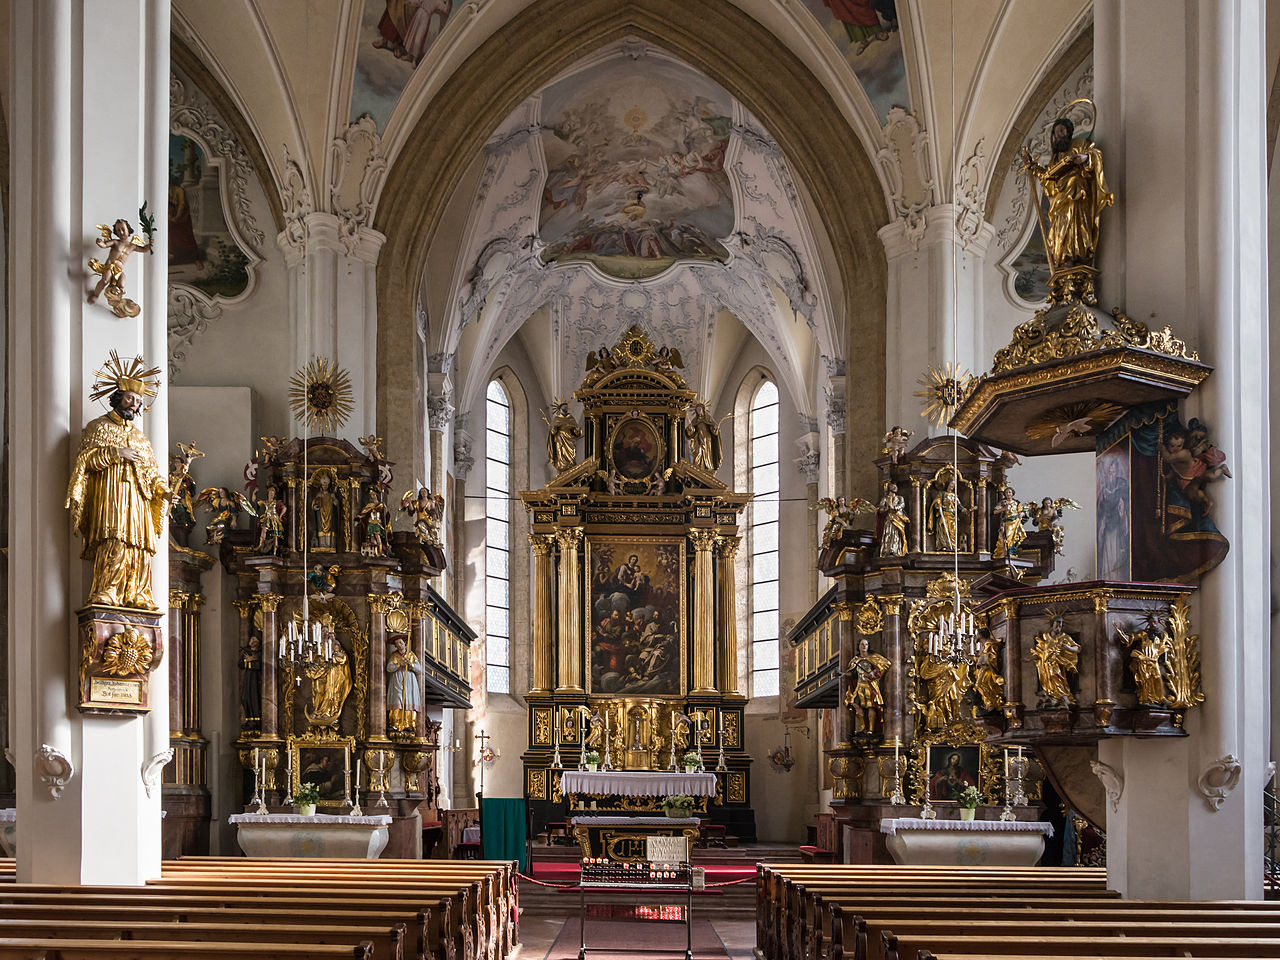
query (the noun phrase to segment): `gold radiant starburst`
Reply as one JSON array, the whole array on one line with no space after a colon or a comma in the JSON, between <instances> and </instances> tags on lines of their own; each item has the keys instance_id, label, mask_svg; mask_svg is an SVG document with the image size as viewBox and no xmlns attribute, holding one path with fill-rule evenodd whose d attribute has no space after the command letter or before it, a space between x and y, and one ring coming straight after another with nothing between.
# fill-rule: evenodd
<instances>
[{"instance_id":1,"label":"gold radiant starburst","mask_svg":"<svg viewBox=\"0 0 1280 960\"><path fill-rule=\"evenodd\" d=\"M915 391L913 395L924 400L924 408L920 415L940 426L948 422L971 390L976 380L975 376L955 362L949 362L942 367L929 366L922 377L917 381L924 389Z\"/></svg>"},{"instance_id":2,"label":"gold radiant starburst","mask_svg":"<svg viewBox=\"0 0 1280 960\"><path fill-rule=\"evenodd\" d=\"M623 116L624 123L632 129L633 133L638 133L638 130L648 122L648 114L638 105L633 105Z\"/></svg>"},{"instance_id":3,"label":"gold radiant starburst","mask_svg":"<svg viewBox=\"0 0 1280 960\"><path fill-rule=\"evenodd\" d=\"M323 433L334 433L345 424L353 409L353 394L349 374L327 358L312 358L305 367L294 374L290 381L289 399L295 418Z\"/></svg>"}]
</instances>

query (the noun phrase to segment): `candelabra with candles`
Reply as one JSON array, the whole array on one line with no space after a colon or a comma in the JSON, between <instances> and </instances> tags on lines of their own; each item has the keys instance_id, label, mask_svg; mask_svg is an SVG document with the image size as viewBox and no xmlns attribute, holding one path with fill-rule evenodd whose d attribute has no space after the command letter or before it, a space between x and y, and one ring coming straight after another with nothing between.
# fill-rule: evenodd
<instances>
[{"instance_id":1,"label":"candelabra with candles","mask_svg":"<svg viewBox=\"0 0 1280 960\"><path fill-rule=\"evenodd\" d=\"M980 644L974 614L962 608L958 588L953 595L952 610L940 616L936 627L926 636L926 652L935 659L952 663L964 662L972 664L976 661Z\"/></svg>"},{"instance_id":2,"label":"candelabra with candles","mask_svg":"<svg viewBox=\"0 0 1280 960\"><path fill-rule=\"evenodd\" d=\"M893 742L894 752L892 759L888 756L882 756L878 758L878 767L882 783L882 795L885 791L884 788L891 785L892 789L889 798L890 803L896 805L906 804L906 799L902 789L903 778L906 768L906 758L900 755L901 742L896 738Z\"/></svg>"},{"instance_id":3,"label":"candelabra with candles","mask_svg":"<svg viewBox=\"0 0 1280 960\"><path fill-rule=\"evenodd\" d=\"M308 668L318 664L328 665L333 661L335 646L332 635L326 635L319 621L310 620L308 598L304 596L300 625L298 620L291 619L279 643L279 662L292 674L297 685L301 684L302 677Z\"/></svg>"}]
</instances>

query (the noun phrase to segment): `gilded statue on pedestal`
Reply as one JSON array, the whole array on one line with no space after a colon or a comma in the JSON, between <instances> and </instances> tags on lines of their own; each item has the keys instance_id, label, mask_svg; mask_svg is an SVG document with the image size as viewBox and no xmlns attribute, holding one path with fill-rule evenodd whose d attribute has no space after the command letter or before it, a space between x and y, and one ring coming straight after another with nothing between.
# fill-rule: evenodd
<instances>
[{"instance_id":1,"label":"gilded statue on pedestal","mask_svg":"<svg viewBox=\"0 0 1280 960\"><path fill-rule=\"evenodd\" d=\"M327 467L315 471L314 482L317 489L310 495L310 508L312 525L310 546L314 549L328 551L336 548L336 534L340 524L340 502L334 487L334 478L333 471Z\"/></svg>"},{"instance_id":2,"label":"gilded statue on pedestal","mask_svg":"<svg viewBox=\"0 0 1280 960\"><path fill-rule=\"evenodd\" d=\"M898 464L907 451L909 441L915 432L895 425L890 431L885 434L883 441L882 453L887 454L891 464Z\"/></svg>"},{"instance_id":3,"label":"gilded statue on pedestal","mask_svg":"<svg viewBox=\"0 0 1280 960\"><path fill-rule=\"evenodd\" d=\"M362 555L368 557L385 557L389 555L388 530L389 520L387 507L383 502L378 487L374 486L369 488L366 502L359 512L359 516L364 526L364 536L360 550Z\"/></svg>"},{"instance_id":4,"label":"gilded statue on pedestal","mask_svg":"<svg viewBox=\"0 0 1280 960\"><path fill-rule=\"evenodd\" d=\"M1031 654L1036 666L1037 677L1043 696L1041 703L1046 706L1067 706L1076 702L1067 677L1078 673L1078 658L1080 647L1077 641L1065 631L1065 622L1063 616L1056 616L1052 619L1049 631L1043 631L1036 635L1032 645Z\"/></svg>"},{"instance_id":5,"label":"gilded statue on pedestal","mask_svg":"<svg viewBox=\"0 0 1280 960\"><path fill-rule=\"evenodd\" d=\"M855 733L874 734L883 721L884 700L881 688L881 680L890 668L890 661L882 655L870 651L868 641L865 637L860 640L858 655L850 665L849 672L856 683L846 693L846 704L853 712L855 720Z\"/></svg>"},{"instance_id":6,"label":"gilded statue on pedestal","mask_svg":"<svg viewBox=\"0 0 1280 960\"><path fill-rule=\"evenodd\" d=\"M440 494L432 494L428 488L420 486L416 494L412 490L406 491L401 500L400 510L413 518L414 531L421 544L428 546L442 546L440 528L444 514L444 496Z\"/></svg>"},{"instance_id":7,"label":"gilded statue on pedestal","mask_svg":"<svg viewBox=\"0 0 1280 960\"><path fill-rule=\"evenodd\" d=\"M1063 291L1057 299L1061 303L1070 296L1061 279L1080 267L1092 272L1098 241L1101 211L1115 202L1115 196L1106 188L1101 151L1090 141L1074 142L1075 128L1072 120L1064 116L1056 119L1051 128L1051 158L1047 166L1039 164L1024 145L1022 152L1022 168L1038 181L1049 203L1048 215L1042 214L1038 198L1033 197L1033 204L1041 219L1041 229L1051 272L1059 290ZM1080 298L1089 303L1096 302L1091 278L1077 288Z\"/></svg>"},{"instance_id":8,"label":"gilded statue on pedestal","mask_svg":"<svg viewBox=\"0 0 1280 960\"><path fill-rule=\"evenodd\" d=\"M999 518L999 530L996 542L992 551L992 560L1016 556L1022 543L1027 537L1022 524L1027 517L1025 506L1015 498L1015 490L1006 484L1000 488L1000 496L992 511L993 515Z\"/></svg>"},{"instance_id":9,"label":"gilded statue on pedestal","mask_svg":"<svg viewBox=\"0 0 1280 960\"><path fill-rule=\"evenodd\" d=\"M103 293L114 315L123 319L138 316L141 309L137 303L127 298L124 290L125 278L123 267L133 252L149 253L153 250L154 219L147 215L145 203L139 212L146 239L144 240L135 234L130 223L122 218L109 227L104 224L97 224L100 235L94 243L99 247L110 251L103 262L90 257L89 268L101 278L88 296L88 303L93 304Z\"/></svg>"},{"instance_id":10,"label":"gilded statue on pedestal","mask_svg":"<svg viewBox=\"0 0 1280 960\"><path fill-rule=\"evenodd\" d=\"M237 518L241 510L256 518L257 513L248 499L244 495L225 487L212 487L202 490L196 500L197 505L203 506L213 515L206 527L206 538L209 545L222 543L227 531L236 529Z\"/></svg>"},{"instance_id":11,"label":"gilded statue on pedestal","mask_svg":"<svg viewBox=\"0 0 1280 960\"><path fill-rule=\"evenodd\" d=\"M1038 506L1033 502L1026 505L1025 510L1037 529L1046 529L1050 531L1056 555L1062 555L1065 538L1065 529L1060 522L1064 509L1080 509L1079 505L1069 498L1063 497L1056 498L1044 497Z\"/></svg>"},{"instance_id":12,"label":"gilded statue on pedestal","mask_svg":"<svg viewBox=\"0 0 1280 960\"><path fill-rule=\"evenodd\" d=\"M192 460L206 455L193 445L178 442L179 453L171 454L169 461L168 482L171 493L172 505L169 516L169 531L173 540L181 546L187 546L191 529L195 526L196 489L194 479L188 474Z\"/></svg>"},{"instance_id":13,"label":"gilded statue on pedestal","mask_svg":"<svg viewBox=\"0 0 1280 960\"><path fill-rule=\"evenodd\" d=\"M931 499L927 524L927 532L932 536L934 550L940 552L950 552L958 549L958 515L963 509L957 491L957 482L953 476L944 487L940 487Z\"/></svg>"},{"instance_id":14,"label":"gilded statue on pedestal","mask_svg":"<svg viewBox=\"0 0 1280 960\"><path fill-rule=\"evenodd\" d=\"M692 404L689 420L683 429L689 441L690 460L697 467L712 472L719 468L722 457L722 449L719 425L715 422L708 412L705 404L699 401Z\"/></svg>"},{"instance_id":15,"label":"gilded statue on pedestal","mask_svg":"<svg viewBox=\"0 0 1280 960\"><path fill-rule=\"evenodd\" d=\"M908 517L905 511L905 500L898 492L896 484L889 482L885 484L884 494L877 508L877 518L878 556L883 557L898 557L906 554Z\"/></svg>"},{"instance_id":16,"label":"gilded statue on pedestal","mask_svg":"<svg viewBox=\"0 0 1280 960\"><path fill-rule=\"evenodd\" d=\"M422 702L421 677L423 668L413 651L409 650L404 637L395 637L392 642L393 649L386 661L387 684L386 697L388 727L393 733L412 732L416 727L419 710Z\"/></svg>"},{"instance_id":17,"label":"gilded statue on pedestal","mask_svg":"<svg viewBox=\"0 0 1280 960\"><path fill-rule=\"evenodd\" d=\"M1131 635L1127 634L1121 629L1117 629L1118 636L1130 647L1130 667L1137 689L1137 701L1141 705L1163 707L1165 703L1164 681L1161 660L1170 648L1168 639L1154 629L1138 631Z\"/></svg>"},{"instance_id":18,"label":"gilded statue on pedestal","mask_svg":"<svg viewBox=\"0 0 1280 960\"><path fill-rule=\"evenodd\" d=\"M577 462L576 444L583 434L576 420L570 412L567 401L557 398L551 405L551 417L542 416L548 427L547 448L547 460L558 473L562 473L573 467Z\"/></svg>"},{"instance_id":19,"label":"gilded statue on pedestal","mask_svg":"<svg viewBox=\"0 0 1280 960\"><path fill-rule=\"evenodd\" d=\"M981 645L974 677L974 687L982 702L983 709L989 711L1000 710L1005 701L1004 693L1005 679L1000 674L1000 639L992 636L988 628L980 628L979 633Z\"/></svg>"},{"instance_id":20,"label":"gilded statue on pedestal","mask_svg":"<svg viewBox=\"0 0 1280 960\"><path fill-rule=\"evenodd\" d=\"M265 500L258 500L259 535L256 547L257 552L263 554L278 555L282 552L284 543L284 518L286 507L283 501L277 499L277 492L275 486L268 486Z\"/></svg>"},{"instance_id":21,"label":"gilded statue on pedestal","mask_svg":"<svg viewBox=\"0 0 1280 960\"><path fill-rule=\"evenodd\" d=\"M88 603L148 610L157 609L152 596L152 564L170 505L170 488L157 463L150 442L133 423L144 409L144 397L156 396L159 368L146 368L141 356L125 365L113 350L107 363L95 375L90 398L97 400L107 396L111 411L89 422L85 427L68 488L66 505L72 512L73 524L84 541L82 557L94 563Z\"/></svg>"},{"instance_id":22,"label":"gilded statue on pedestal","mask_svg":"<svg viewBox=\"0 0 1280 960\"><path fill-rule=\"evenodd\" d=\"M961 703L969 685L969 664L962 660L954 663L931 656L925 656L918 669L918 675L923 684L923 703L918 705L924 714L925 726L929 729L938 729L959 718Z\"/></svg>"}]
</instances>

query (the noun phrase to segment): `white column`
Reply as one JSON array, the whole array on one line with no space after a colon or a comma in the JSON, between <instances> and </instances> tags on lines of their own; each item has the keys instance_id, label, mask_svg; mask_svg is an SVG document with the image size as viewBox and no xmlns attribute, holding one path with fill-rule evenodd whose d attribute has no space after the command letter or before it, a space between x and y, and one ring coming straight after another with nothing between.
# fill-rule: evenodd
<instances>
[{"instance_id":1,"label":"white column","mask_svg":"<svg viewBox=\"0 0 1280 960\"><path fill-rule=\"evenodd\" d=\"M1262 896L1262 793L1269 756L1269 479L1266 264L1264 4L1260 1L1099 0L1095 5L1095 66L1099 117L1098 138L1118 200L1118 216L1104 219L1101 299L1139 318L1172 325L1216 370L1185 405L1184 416L1200 416L1227 457L1235 478L1214 485L1214 520L1232 546L1223 564L1204 577L1192 603L1196 632L1200 633L1205 703L1187 715L1188 739L1171 742L1107 742L1100 757L1121 772L1125 785L1116 810L1108 814L1108 861L1111 884L1133 897L1258 898ZM1240 764L1239 782L1215 812L1197 785L1215 761L1230 756Z\"/></svg>"},{"instance_id":2,"label":"white column","mask_svg":"<svg viewBox=\"0 0 1280 960\"><path fill-rule=\"evenodd\" d=\"M912 239L903 220L894 221L878 231L887 255L889 275L886 326L886 429L896 424L917 431L917 440L928 431L920 415L923 403L913 393L920 388L918 381L929 367L941 369L953 361L975 375L986 369L987 361L981 340L982 293L981 272L987 246L994 232L988 223L980 226L975 237L962 245L955 230L956 205L939 203L926 210L926 227L919 239Z\"/></svg>"},{"instance_id":3,"label":"white column","mask_svg":"<svg viewBox=\"0 0 1280 960\"><path fill-rule=\"evenodd\" d=\"M165 369L167 251L162 214L167 204L169 0L25 0L11 4L10 36L11 142L11 236L21 238L10 247L9 382L22 388L11 391L10 466L11 516L9 585L10 743L17 775L18 879L27 882L140 883L160 873L160 790L147 799L140 774L143 763L168 746L167 670L151 674L152 713L146 718L83 717L74 707L78 650L74 612L86 599L90 573L62 502L83 425L106 410L88 399L93 374L114 347L126 359L136 353ZM123 217L138 226L138 208L145 199L161 224L153 255L135 254L125 266L127 294L143 308L138 318L117 319L103 302L87 305L88 257L97 253L95 224ZM45 743L68 757L76 770L57 800L36 774L34 756ZM142 423L163 468L167 461L167 383ZM157 604L167 603L167 567L163 553L156 558L153 589Z\"/></svg>"},{"instance_id":4,"label":"white column","mask_svg":"<svg viewBox=\"0 0 1280 960\"><path fill-rule=\"evenodd\" d=\"M327 357L346 370L351 379L354 409L341 434L349 439L376 432L377 321L376 300L376 264L385 235L362 225L350 234L343 233L341 217L327 212L310 212L301 218L301 230L281 232L276 239L284 254L289 275L288 296L294 343L293 370L302 369L312 357ZM413 349L415 344L406 344L404 349Z\"/></svg>"}]
</instances>

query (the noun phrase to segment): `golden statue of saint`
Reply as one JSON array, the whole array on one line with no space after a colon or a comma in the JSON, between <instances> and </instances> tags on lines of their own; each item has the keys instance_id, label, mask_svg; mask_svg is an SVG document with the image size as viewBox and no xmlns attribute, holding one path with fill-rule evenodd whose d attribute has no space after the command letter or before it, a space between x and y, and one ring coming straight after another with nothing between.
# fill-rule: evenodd
<instances>
[{"instance_id":1,"label":"golden statue of saint","mask_svg":"<svg viewBox=\"0 0 1280 960\"><path fill-rule=\"evenodd\" d=\"M946 486L935 494L931 501L928 522L928 531L933 537L935 550L939 552L956 550L958 542L957 537L958 515L962 508L958 494L956 481L953 477L947 482Z\"/></svg>"},{"instance_id":2,"label":"golden statue of saint","mask_svg":"<svg viewBox=\"0 0 1280 960\"><path fill-rule=\"evenodd\" d=\"M303 710L308 723L317 728L337 727L345 701L352 688L352 678L347 654L334 635L332 625L324 624L322 628L326 635L326 641L332 642L332 652L328 660L320 660L306 667L305 675L311 682L311 703Z\"/></svg>"},{"instance_id":3,"label":"golden statue of saint","mask_svg":"<svg viewBox=\"0 0 1280 960\"><path fill-rule=\"evenodd\" d=\"M110 412L89 422L85 427L68 488L66 505L72 512L73 524L84 541L82 558L94 562L89 604L157 610L152 595L152 564L170 505L170 491L167 480L157 463L149 440L133 423L144 409L144 397L155 397L158 368L146 369L141 356L125 365L113 350L108 363L96 373L91 399L109 398Z\"/></svg>"},{"instance_id":4,"label":"golden statue of saint","mask_svg":"<svg viewBox=\"0 0 1280 960\"><path fill-rule=\"evenodd\" d=\"M870 651L867 638L861 638L858 655L851 664L849 670L856 684L846 692L846 705L854 712L856 732L872 734L883 720L884 699L881 689L881 680L891 667L890 661L880 654Z\"/></svg>"},{"instance_id":5,"label":"golden statue of saint","mask_svg":"<svg viewBox=\"0 0 1280 960\"><path fill-rule=\"evenodd\" d=\"M1092 142L1074 143L1074 122L1062 116L1054 121L1051 131L1052 156L1047 166L1040 165L1023 147L1023 168L1039 181L1049 204L1044 240L1052 272L1056 272L1078 266L1092 267L1097 247L1101 211L1115 202L1115 197L1105 186L1101 151Z\"/></svg>"},{"instance_id":6,"label":"golden statue of saint","mask_svg":"<svg viewBox=\"0 0 1280 960\"><path fill-rule=\"evenodd\" d=\"M1014 489L1006 485L1000 489L1000 497L991 512L1001 519L997 539L992 551L992 559L999 559L1009 556L1016 556L1022 543L1027 538L1023 523L1027 515L1025 507L1016 497Z\"/></svg>"},{"instance_id":7,"label":"golden statue of saint","mask_svg":"<svg viewBox=\"0 0 1280 960\"><path fill-rule=\"evenodd\" d=\"M1143 705L1163 707L1167 704L1161 659L1172 648L1168 638L1154 629L1138 631L1130 636L1118 628L1118 636L1130 646L1130 667L1137 689L1137 701Z\"/></svg>"},{"instance_id":8,"label":"golden statue of saint","mask_svg":"<svg viewBox=\"0 0 1280 960\"><path fill-rule=\"evenodd\" d=\"M954 664L929 655L924 658L919 669L919 677L924 683L924 702L925 724L928 729L938 729L959 718L961 702L969 686L969 664L962 660Z\"/></svg>"},{"instance_id":9,"label":"golden statue of saint","mask_svg":"<svg viewBox=\"0 0 1280 960\"><path fill-rule=\"evenodd\" d=\"M552 403L550 420L543 419L548 423L547 452L547 460L559 474L573 467L577 462L576 447L577 441L582 435L580 427L570 412L566 401L558 399Z\"/></svg>"},{"instance_id":10,"label":"golden statue of saint","mask_svg":"<svg viewBox=\"0 0 1280 960\"><path fill-rule=\"evenodd\" d=\"M1033 642L1031 651L1036 667L1038 681L1044 695L1044 702L1051 705L1064 706L1075 703L1075 698L1069 686L1068 674L1077 674L1080 645L1064 630L1064 618L1057 615L1051 622L1049 630L1037 634Z\"/></svg>"},{"instance_id":11,"label":"golden statue of saint","mask_svg":"<svg viewBox=\"0 0 1280 960\"><path fill-rule=\"evenodd\" d=\"M1001 641L991 636L985 629L982 633L982 644L974 679L974 687L982 701L983 709L990 711L1000 709L1004 704L1005 678L999 674L1000 664L999 648Z\"/></svg>"},{"instance_id":12,"label":"golden statue of saint","mask_svg":"<svg viewBox=\"0 0 1280 960\"><path fill-rule=\"evenodd\" d=\"M897 484L890 482L885 485L884 494L877 508L877 531L879 542L878 553L879 557L902 557L907 551L907 537L908 517L905 510L905 500L898 492Z\"/></svg>"},{"instance_id":13,"label":"golden statue of saint","mask_svg":"<svg viewBox=\"0 0 1280 960\"><path fill-rule=\"evenodd\" d=\"M685 434L689 441L690 460L696 466L709 472L717 471L722 458L722 444L719 426L709 414L705 404L701 402L695 402L692 406L688 423L684 427Z\"/></svg>"}]
</instances>

